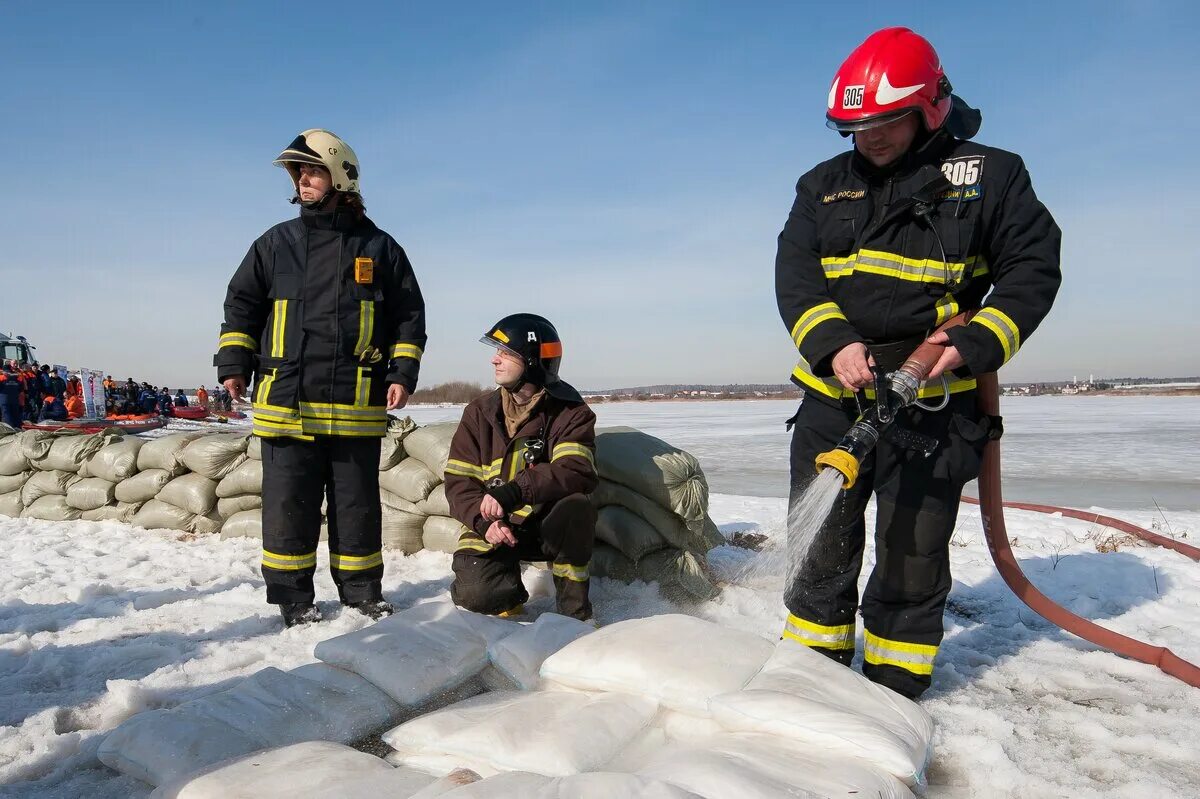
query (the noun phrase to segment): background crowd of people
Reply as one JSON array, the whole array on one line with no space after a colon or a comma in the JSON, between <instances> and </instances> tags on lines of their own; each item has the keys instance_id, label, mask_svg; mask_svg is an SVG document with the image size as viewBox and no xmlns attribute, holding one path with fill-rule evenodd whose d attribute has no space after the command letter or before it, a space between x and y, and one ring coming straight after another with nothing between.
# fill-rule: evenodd
<instances>
[{"instance_id":1,"label":"background crowd of people","mask_svg":"<svg viewBox=\"0 0 1200 799\"><path fill-rule=\"evenodd\" d=\"M24 422L39 423L77 419L86 415L82 381L78 375L72 374L65 379L48 365L4 360L0 365L0 421L20 429ZM204 386L200 386L191 400L181 388L172 393L168 387L156 387L144 381L139 383L131 377L121 385L109 375L102 381L104 415L110 417L149 415L173 416L176 408L196 405L217 410L232 410L232 399L225 387L215 387L211 396Z\"/></svg>"}]
</instances>

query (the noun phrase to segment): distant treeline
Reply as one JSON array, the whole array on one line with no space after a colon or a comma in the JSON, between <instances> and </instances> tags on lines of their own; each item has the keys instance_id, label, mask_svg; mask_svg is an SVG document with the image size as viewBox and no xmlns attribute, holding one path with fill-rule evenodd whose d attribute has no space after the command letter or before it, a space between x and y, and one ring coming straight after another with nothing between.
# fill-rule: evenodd
<instances>
[{"instance_id":1,"label":"distant treeline","mask_svg":"<svg viewBox=\"0 0 1200 799\"><path fill-rule=\"evenodd\" d=\"M474 382L458 381L452 381L430 387L418 389L411 397L411 402L433 404L443 403L456 404L466 404L492 390Z\"/></svg>"}]
</instances>

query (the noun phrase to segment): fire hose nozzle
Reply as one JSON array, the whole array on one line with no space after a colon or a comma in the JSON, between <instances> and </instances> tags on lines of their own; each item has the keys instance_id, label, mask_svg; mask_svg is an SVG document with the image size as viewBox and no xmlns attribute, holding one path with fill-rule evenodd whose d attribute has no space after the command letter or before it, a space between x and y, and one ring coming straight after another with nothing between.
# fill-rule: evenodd
<instances>
[{"instance_id":1,"label":"fire hose nozzle","mask_svg":"<svg viewBox=\"0 0 1200 799\"><path fill-rule=\"evenodd\" d=\"M842 449L834 449L818 455L815 462L817 471L821 471L825 468L833 468L840 472L845 478L843 489L847 490L851 488L856 481L859 472L860 464L859 460L846 450Z\"/></svg>"}]
</instances>

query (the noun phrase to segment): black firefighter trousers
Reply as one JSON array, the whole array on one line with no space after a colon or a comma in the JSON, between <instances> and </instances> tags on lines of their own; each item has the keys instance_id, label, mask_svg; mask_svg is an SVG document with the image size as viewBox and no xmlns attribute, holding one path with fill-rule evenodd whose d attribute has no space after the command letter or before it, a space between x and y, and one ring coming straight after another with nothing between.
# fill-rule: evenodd
<instances>
[{"instance_id":1,"label":"black firefighter trousers","mask_svg":"<svg viewBox=\"0 0 1200 799\"><path fill-rule=\"evenodd\" d=\"M328 540L331 572L342 603L349 604L382 598L381 509L378 482L380 438L317 436L312 442L289 438L262 438L263 483L262 488L263 561L262 572L267 588L267 601L272 604L312 603L314 599L313 577L320 534L322 499L327 499Z\"/></svg>"},{"instance_id":2,"label":"black firefighter trousers","mask_svg":"<svg viewBox=\"0 0 1200 799\"><path fill-rule=\"evenodd\" d=\"M881 439L873 453L866 458L854 487L842 494L814 540L807 560L785 592L785 602L790 614L783 634L849 666L855 653L855 616L866 529L863 511L873 492L876 496L875 565L861 598L865 640L863 672L868 678L913 699L930 686L934 662L943 634L943 610L951 585L948 545L955 525L963 485L978 476L989 427L977 409L975 391L952 394L948 407L936 413L910 407L898 413L898 424L937 439L937 449L929 458ZM833 448L859 415L853 402L839 406L806 396L795 418L791 450L791 500L793 504L816 476L814 462L817 455Z\"/></svg>"},{"instance_id":3,"label":"black firefighter trousers","mask_svg":"<svg viewBox=\"0 0 1200 799\"><path fill-rule=\"evenodd\" d=\"M493 546L487 551L460 549L453 557L454 580L451 586L451 596L456 605L475 612L493 615L509 611L528 600L528 594L522 582L520 568L521 561L549 561L556 590L556 609L558 613L582 620L591 619L592 609L589 599L589 568L595 537L596 511L587 495L573 494L560 500L512 529L519 543L514 548L506 545Z\"/></svg>"}]
</instances>

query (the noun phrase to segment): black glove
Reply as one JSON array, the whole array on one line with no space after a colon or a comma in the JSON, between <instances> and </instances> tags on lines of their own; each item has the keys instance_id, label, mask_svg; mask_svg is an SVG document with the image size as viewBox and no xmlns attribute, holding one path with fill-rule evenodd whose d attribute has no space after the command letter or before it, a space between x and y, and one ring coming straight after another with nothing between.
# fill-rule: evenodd
<instances>
[{"instance_id":1,"label":"black glove","mask_svg":"<svg viewBox=\"0 0 1200 799\"><path fill-rule=\"evenodd\" d=\"M514 480L487 489L486 493L498 502L506 515L510 513L522 504L522 499L521 490Z\"/></svg>"}]
</instances>

